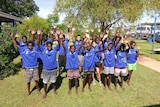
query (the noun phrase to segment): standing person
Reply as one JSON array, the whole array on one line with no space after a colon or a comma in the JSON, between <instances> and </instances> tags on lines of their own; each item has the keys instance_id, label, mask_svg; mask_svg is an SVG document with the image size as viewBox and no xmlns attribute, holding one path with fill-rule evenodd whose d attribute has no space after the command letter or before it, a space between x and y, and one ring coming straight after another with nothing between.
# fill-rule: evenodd
<instances>
[{"instance_id":1,"label":"standing person","mask_svg":"<svg viewBox=\"0 0 160 107\"><path fill-rule=\"evenodd\" d=\"M70 31L70 27L68 24L67 28L68 26L68 35L65 35L61 32L58 36L58 38L60 42L60 46L58 59L59 69L59 74L61 74L61 69L63 69L63 71L66 71L65 64L66 66L66 55L68 51L68 46Z\"/></svg>"},{"instance_id":2,"label":"standing person","mask_svg":"<svg viewBox=\"0 0 160 107\"><path fill-rule=\"evenodd\" d=\"M82 54L83 46L84 42L81 40L81 36L79 34L76 38L76 39L75 41L74 34L74 27L72 30L72 37L73 43L76 49L77 50L75 50L78 55L79 67L79 72L81 73L82 72L82 68L84 59L84 56Z\"/></svg>"},{"instance_id":3,"label":"standing person","mask_svg":"<svg viewBox=\"0 0 160 107\"><path fill-rule=\"evenodd\" d=\"M133 71L136 70L137 66L136 61L137 63L137 57L138 59L140 47L139 46L137 51L137 49L135 49L136 44L135 41L130 41L129 48L128 50L127 48L127 67L129 75L128 77L127 84L130 85L130 81L132 74Z\"/></svg>"},{"instance_id":4,"label":"standing person","mask_svg":"<svg viewBox=\"0 0 160 107\"><path fill-rule=\"evenodd\" d=\"M52 86L54 90L54 94L57 94L56 89L55 83L57 78L57 63L56 58L57 52L59 49L59 45L55 46L57 47L52 48L52 42L47 42L46 45L47 48L46 48L42 46L40 46L41 50L41 53L39 53L40 58L42 59L43 65L43 76L44 90L45 94L44 94L43 98L46 98L47 96L47 84L50 79Z\"/></svg>"},{"instance_id":5,"label":"standing person","mask_svg":"<svg viewBox=\"0 0 160 107\"><path fill-rule=\"evenodd\" d=\"M117 89L118 76L120 76L121 80L121 86L124 91L123 82L124 76L128 76L126 75L128 74L126 68L127 64L126 57L127 59L127 54L125 49L126 47L126 45L122 43L120 46L119 51L118 49L116 53L117 59L116 57L115 71L114 76L115 74L115 89Z\"/></svg>"},{"instance_id":6,"label":"standing person","mask_svg":"<svg viewBox=\"0 0 160 107\"><path fill-rule=\"evenodd\" d=\"M78 95L78 79L80 75L79 76L79 71L78 66L79 68L78 59L78 55L75 50L76 50L76 48L73 44L72 46L71 44L70 49L66 56L66 69L68 70L67 73L67 78L69 79L68 84L69 89L68 92L69 96L71 93L71 82L74 78L75 80L76 95L77 93Z\"/></svg>"},{"instance_id":7,"label":"standing person","mask_svg":"<svg viewBox=\"0 0 160 107\"><path fill-rule=\"evenodd\" d=\"M111 91L110 82L111 84L111 78L114 73L115 59L115 49L113 43L109 43L108 46L108 47L104 52L102 55L103 62L104 66L104 72L105 76L104 83L104 89L106 89L106 82L107 82L109 90ZM107 81L108 79L108 83Z\"/></svg>"},{"instance_id":8,"label":"standing person","mask_svg":"<svg viewBox=\"0 0 160 107\"><path fill-rule=\"evenodd\" d=\"M84 92L84 88L86 84L86 80L88 79L88 88L91 92L92 91L91 87L92 75L93 71L94 73L95 65L95 53L92 49L91 51L91 47L90 43L86 43L85 46L86 47L83 53L84 53L84 61L83 66L84 74L83 83L82 92Z\"/></svg>"},{"instance_id":9,"label":"standing person","mask_svg":"<svg viewBox=\"0 0 160 107\"><path fill-rule=\"evenodd\" d=\"M40 90L39 86L38 85L39 78L38 71L37 67L38 67L37 61L38 55L38 48L37 50L35 46L34 48L34 43L31 41L30 40L27 44L27 48L23 49L24 50L20 52L22 53L20 53L22 58L23 63L23 67L24 67L26 71L25 74L26 81L27 83L28 95L30 95L30 83L32 79L32 77L35 81L36 87L39 94L41 93Z\"/></svg>"}]
</instances>

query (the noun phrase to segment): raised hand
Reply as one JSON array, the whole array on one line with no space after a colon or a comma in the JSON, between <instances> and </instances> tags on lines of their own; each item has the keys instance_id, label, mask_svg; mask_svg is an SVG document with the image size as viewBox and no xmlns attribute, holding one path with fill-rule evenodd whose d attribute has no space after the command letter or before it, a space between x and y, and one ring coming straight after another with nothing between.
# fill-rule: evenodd
<instances>
[{"instance_id":1,"label":"raised hand","mask_svg":"<svg viewBox=\"0 0 160 107\"><path fill-rule=\"evenodd\" d=\"M91 29L92 34L94 31L94 29Z\"/></svg>"},{"instance_id":2,"label":"raised hand","mask_svg":"<svg viewBox=\"0 0 160 107\"><path fill-rule=\"evenodd\" d=\"M72 28L73 33L75 30L75 28Z\"/></svg>"},{"instance_id":3,"label":"raised hand","mask_svg":"<svg viewBox=\"0 0 160 107\"><path fill-rule=\"evenodd\" d=\"M53 26L54 30L57 26L55 25Z\"/></svg>"},{"instance_id":4,"label":"raised hand","mask_svg":"<svg viewBox=\"0 0 160 107\"><path fill-rule=\"evenodd\" d=\"M37 35L41 35L42 33L42 31L41 30L37 30Z\"/></svg>"},{"instance_id":5,"label":"raised hand","mask_svg":"<svg viewBox=\"0 0 160 107\"><path fill-rule=\"evenodd\" d=\"M32 30L31 33L33 35L36 33L35 30Z\"/></svg>"},{"instance_id":6,"label":"raised hand","mask_svg":"<svg viewBox=\"0 0 160 107\"><path fill-rule=\"evenodd\" d=\"M12 32L10 32L10 36L13 37L14 35L14 33Z\"/></svg>"},{"instance_id":7,"label":"raised hand","mask_svg":"<svg viewBox=\"0 0 160 107\"><path fill-rule=\"evenodd\" d=\"M17 38L21 35L18 34L16 34L15 37Z\"/></svg>"},{"instance_id":8,"label":"raised hand","mask_svg":"<svg viewBox=\"0 0 160 107\"><path fill-rule=\"evenodd\" d=\"M31 29L29 27L28 30L29 34L31 31Z\"/></svg>"},{"instance_id":9,"label":"raised hand","mask_svg":"<svg viewBox=\"0 0 160 107\"><path fill-rule=\"evenodd\" d=\"M140 50L140 46L139 45L137 49Z\"/></svg>"},{"instance_id":10,"label":"raised hand","mask_svg":"<svg viewBox=\"0 0 160 107\"><path fill-rule=\"evenodd\" d=\"M58 30L56 31L57 35L60 35L61 34L60 30Z\"/></svg>"},{"instance_id":11,"label":"raised hand","mask_svg":"<svg viewBox=\"0 0 160 107\"><path fill-rule=\"evenodd\" d=\"M98 29L99 34L101 31L101 29Z\"/></svg>"},{"instance_id":12,"label":"raised hand","mask_svg":"<svg viewBox=\"0 0 160 107\"><path fill-rule=\"evenodd\" d=\"M69 25L68 23L67 28L70 28L70 24Z\"/></svg>"},{"instance_id":13,"label":"raised hand","mask_svg":"<svg viewBox=\"0 0 160 107\"><path fill-rule=\"evenodd\" d=\"M52 30L50 30L50 34L53 35L54 33L54 31Z\"/></svg>"}]
</instances>

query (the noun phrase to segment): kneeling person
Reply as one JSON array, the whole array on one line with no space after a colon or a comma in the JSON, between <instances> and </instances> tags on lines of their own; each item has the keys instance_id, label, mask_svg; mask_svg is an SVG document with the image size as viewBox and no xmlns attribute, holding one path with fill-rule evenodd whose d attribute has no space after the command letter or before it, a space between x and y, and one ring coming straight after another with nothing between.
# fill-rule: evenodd
<instances>
[{"instance_id":1,"label":"kneeling person","mask_svg":"<svg viewBox=\"0 0 160 107\"><path fill-rule=\"evenodd\" d=\"M57 78L57 65L56 58L57 52L59 49L59 45L55 46L57 47L52 48L52 42L47 42L46 44L47 48L41 47L42 48L41 51L42 51L39 55L43 62L43 76L44 90L45 94L44 94L43 98L46 98L47 96L47 84L50 79L51 82L54 90L54 94L57 94L56 89L55 83Z\"/></svg>"},{"instance_id":2,"label":"kneeling person","mask_svg":"<svg viewBox=\"0 0 160 107\"><path fill-rule=\"evenodd\" d=\"M78 67L79 69L78 59L78 55L75 51L75 46L73 45L69 47L71 48L70 49L66 56L66 69L68 70L67 73L67 77L69 80L69 89L68 93L70 96L71 92L71 80L74 79L75 79L76 94L78 94L78 79L80 75L79 76L79 71Z\"/></svg>"}]
</instances>

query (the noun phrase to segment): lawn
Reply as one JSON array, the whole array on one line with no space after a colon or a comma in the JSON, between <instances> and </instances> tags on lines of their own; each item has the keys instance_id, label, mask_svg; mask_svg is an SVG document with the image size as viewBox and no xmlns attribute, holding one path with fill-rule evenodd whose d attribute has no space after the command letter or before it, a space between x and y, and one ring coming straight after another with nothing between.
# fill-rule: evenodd
<instances>
[{"instance_id":1,"label":"lawn","mask_svg":"<svg viewBox=\"0 0 160 107\"><path fill-rule=\"evenodd\" d=\"M0 107L108 107L106 106L115 107L133 107L146 106L150 106L160 104L160 75L159 73L140 65L138 65L138 69L133 74L133 76L131 80L131 84L130 88L126 83L124 83L125 91L123 91L119 86L117 91L113 90L112 92L107 89L108 90L103 90L103 87L101 87L97 84L93 86L92 84L92 92L89 92L86 85L84 94L81 92L82 84L82 79L80 79L79 93L77 96L75 93L75 89L73 88L70 97L67 93L68 89L68 82L67 78L59 78L59 82L62 83L58 89L58 91L57 89L58 94L57 96L53 94L52 89L48 94L46 101L42 99L42 95L38 95L36 90L32 92L30 96L26 97L26 86L24 76L24 70L22 69L21 68L19 73L13 76L8 77L3 80L0 81ZM34 87L34 82L32 82L32 87ZM114 89L114 85L112 83L112 89ZM65 73L63 73L62 76L65 76ZM43 87L41 90L43 94ZM18 61L20 60L15 60Z\"/></svg>"},{"instance_id":2,"label":"lawn","mask_svg":"<svg viewBox=\"0 0 160 107\"><path fill-rule=\"evenodd\" d=\"M140 54L145 55L146 56L157 60L160 61L160 54L155 54L157 53L153 54L152 53L152 43L144 42L137 42L137 46L140 46L141 47ZM160 48L160 43L155 43L155 49Z\"/></svg>"}]
</instances>

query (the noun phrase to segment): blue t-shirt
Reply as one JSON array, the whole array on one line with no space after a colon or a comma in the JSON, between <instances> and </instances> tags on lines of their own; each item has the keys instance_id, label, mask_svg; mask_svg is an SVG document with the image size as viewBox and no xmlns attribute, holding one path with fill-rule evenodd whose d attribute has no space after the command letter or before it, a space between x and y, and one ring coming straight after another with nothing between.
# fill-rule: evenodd
<instances>
[{"instance_id":1,"label":"blue t-shirt","mask_svg":"<svg viewBox=\"0 0 160 107\"><path fill-rule=\"evenodd\" d=\"M59 50L59 46L54 47L53 49L49 51L50 50L46 50L48 49L43 47L45 46L40 46L41 50L40 49L39 55L42 60L43 64L43 68L47 70L48 70L52 69L57 68L57 63L56 59L57 51Z\"/></svg>"},{"instance_id":2,"label":"blue t-shirt","mask_svg":"<svg viewBox=\"0 0 160 107\"><path fill-rule=\"evenodd\" d=\"M75 51L73 54L69 51L66 56L66 69L77 69L79 66L78 59L78 55Z\"/></svg>"},{"instance_id":3,"label":"blue t-shirt","mask_svg":"<svg viewBox=\"0 0 160 107\"><path fill-rule=\"evenodd\" d=\"M82 43L82 41L75 41L73 42L75 47L76 47L76 52L78 55L82 55L83 45L79 50L79 48Z\"/></svg>"},{"instance_id":4,"label":"blue t-shirt","mask_svg":"<svg viewBox=\"0 0 160 107\"><path fill-rule=\"evenodd\" d=\"M67 39L65 39L64 44L64 45L66 49L65 51L62 45L62 43L60 43L60 47L59 54L67 54L68 50L68 44L69 40Z\"/></svg>"},{"instance_id":5,"label":"blue t-shirt","mask_svg":"<svg viewBox=\"0 0 160 107\"><path fill-rule=\"evenodd\" d=\"M120 42L116 44L115 47L116 50L120 47L121 43Z\"/></svg>"},{"instance_id":6,"label":"blue t-shirt","mask_svg":"<svg viewBox=\"0 0 160 107\"><path fill-rule=\"evenodd\" d=\"M105 50L104 53L104 59L103 63L105 67L114 67L115 65L115 48L111 49L109 52L109 50Z\"/></svg>"},{"instance_id":7,"label":"blue t-shirt","mask_svg":"<svg viewBox=\"0 0 160 107\"><path fill-rule=\"evenodd\" d=\"M35 47L31 50L26 47L23 51L23 52L20 53L21 57L22 57L23 65L24 68L34 68L38 67L37 63L38 53L36 48Z\"/></svg>"},{"instance_id":8,"label":"blue t-shirt","mask_svg":"<svg viewBox=\"0 0 160 107\"><path fill-rule=\"evenodd\" d=\"M97 50L99 50L97 46L96 47L92 47L91 50L91 52L92 50L95 54L94 58L95 62L100 62L100 61Z\"/></svg>"},{"instance_id":9,"label":"blue t-shirt","mask_svg":"<svg viewBox=\"0 0 160 107\"><path fill-rule=\"evenodd\" d=\"M46 45L47 42L52 42L52 38L48 38L45 42L44 44Z\"/></svg>"},{"instance_id":10,"label":"blue t-shirt","mask_svg":"<svg viewBox=\"0 0 160 107\"><path fill-rule=\"evenodd\" d=\"M93 50L87 51L89 50L85 50L84 53L84 58L83 69L86 70L94 69L95 67L95 52Z\"/></svg>"},{"instance_id":11,"label":"blue t-shirt","mask_svg":"<svg viewBox=\"0 0 160 107\"><path fill-rule=\"evenodd\" d=\"M18 49L19 53L20 53L24 51L25 48L26 50L27 44L27 43L19 41L16 41L18 46L20 47Z\"/></svg>"},{"instance_id":12,"label":"blue t-shirt","mask_svg":"<svg viewBox=\"0 0 160 107\"><path fill-rule=\"evenodd\" d=\"M136 63L137 59L137 57L138 51L135 49L127 49L128 58L127 59L127 63L132 64Z\"/></svg>"},{"instance_id":13,"label":"blue t-shirt","mask_svg":"<svg viewBox=\"0 0 160 107\"><path fill-rule=\"evenodd\" d=\"M115 67L120 68L125 68L127 65L126 56L127 58L127 53L125 52L118 51L117 53L117 57Z\"/></svg>"}]
</instances>

